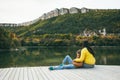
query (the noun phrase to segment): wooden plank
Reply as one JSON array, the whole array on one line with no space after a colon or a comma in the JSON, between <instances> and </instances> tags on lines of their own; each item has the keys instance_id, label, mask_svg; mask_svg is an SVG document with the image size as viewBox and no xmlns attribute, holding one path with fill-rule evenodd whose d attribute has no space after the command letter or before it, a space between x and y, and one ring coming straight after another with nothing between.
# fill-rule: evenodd
<instances>
[{"instance_id":1,"label":"wooden plank","mask_svg":"<svg viewBox=\"0 0 120 80\"><path fill-rule=\"evenodd\" d=\"M0 77L2 75L3 69L0 69Z\"/></svg>"},{"instance_id":2,"label":"wooden plank","mask_svg":"<svg viewBox=\"0 0 120 80\"><path fill-rule=\"evenodd\" d=\"M100 67L102 68L98 67L95 67L95 68L87 70L87 73L91 75L90 80L91 79L92 79L93 76L92 75L94 75L94 79L99 80L118 80L114 78L118 77L117 78L119 77L117 76L113 76L115 77L111 76L115 73L109 70L103 68L105 67Z\"/></svg>"},{"instance_id":3,"label":"wooden plank","mask_svg":"<svg viewBox=\"0 0 120 80\"><path fill-rule=\"evenodd\" d=\"M34 69L37 67L33 67L32 69L31 67L31 71L33 76L33 80L39 80L38 76Z\"/></svg>"},{"instance_id":4,"label":"wooden plank","mask_svg":"<svg viewBox=\"0 0 120 80\"><path fill-rule=\"evenodd\" d=\"M23 80L28 80L28 76L29 78L28 74L27 67L24 67L23 70L24 77Z\"/></svg>"},{"instance_id":5,"label":"wooden plank","mask_svg":"<svg viewBox=\"0 0 120 80\"><path fill-rule=\"evenodd\" d=\"M24 78L24 73L23 68L20 68L19 75L19 76L18 80L23 80Z\"/></svg>"},{"instance_id":6,"label":"wooden plank","mask_svg":"<svg viewBox=\"0 0 120 80\"><path fill-rule=\"evenodd\" d=\"M48 68L48 66L36 67L24 67L10 68L6 68L0 69L0 80L119 80L120 76L120 66L116 66L100 65L96 65L95 68L86 69L84 68L76 69L72 69L56 70L50 71Z\"/></svg>"},{"instance_id":7,"label":"wooden plank","mask_svg":"<svg viewBox=\"0 0 120 80\"><path fill-rule=\"evenodd\" d=\"M51 80L55 80L57 78L59 80L66 80L68 79L64 76L60 74L61 70L51 71L47 68L49 67L44 67L46 71L46 73L49 73L49 76L52 77Z\"/></svg>"},{"instance_id":8,"label":"wooden plank","mask_svg":"<svg viewBox=\"0 0 120 80\"><path fill-rule=\"evenodd\" d=\"M61 72L62 71L55 70L57 71L49 71L50 74L55 76L53 77L56 78L59 80L68 80L65 76L61 75L60 71Z\"/></svg>"},{"instance_id":9,"label":"wooden plank","mask_svg":"<svg viewBox=\"0 0 120 80\"><path fill-rule=\"evenodd\" d=\"M67 71L69 71L69 75L70 73L72 77L73 74L75 76L72 78L76 77L76 80L88 80L86 79L90 76L85 77L81 75L85 75L86 75L86 71L85 70L83 71L79 69L77 69L71 70L73 69ZM81 72L82 72L82 73L81 74ZM83 73L84 73L85 74L83 74Z\"/></svg>"},{"instance_id":10,"label":"wooden plank","mask_svg":"<svg viewBox=\"0 0 120 80\"><path fill-rule=\"evenodd\" d=\"M116 80L116 77L117 79L120 75L120 66L116 68L116 66L109 66L105 67L107 66L103 67L104 66L100 67L98 66L96 70L100 72L102 75L101 76L105 75L104 76L104 78L108 78L110 80Z\"/></svg>"},{"instance_id":11,"label":"wooden plank","mask_svg":"<svg viewBox=\"0 0 120 80\"><path fill-rule=\"evenodd\" d=\"M45 76L46 76L47 80L54 80L53 75L52 77L53 73L51 76L51 73L49 73L47 68L45 67L41 67L40 69ZM47 70L46 71L46 69L47 69Z\"/></svg>"},{"instance_id":12,"label":"wooden plank","mask_svg":"<svg viewBox=\"0 0 120 80\"><path fill-rule=\"evenodd\" d=\"M97 65L96 64L97 68L108 70L118 73L120 73L119 68L120 70L120 66L115 66L111 65L113 66L109 65L110 66L106 65L108 66L104 65L100 66L102 65Z\"/></svg>"},{"instance_id":13,"label":"wooden plank","mask_svg":"<svg viewBox=\"0 0 120 80\"><path fill-rule=\"evenodd\" d=\"M9 80L14 80L16 73L17 68L12 68L12 71L10 77L9 75Z\"/></svg>"},{"instance_id":14,"label":"wooden plank","mask_svg":"<svg viewBox=\"0 0 120 80\"><path fill-rule=\"evenodd\" d=\"M31 70L31 67L28 67L27 70L28 76L28 80L34 80L33 77Z\"/></svg>"},{"instance_id":15,"label":"wooden plank","mask_svg":"<svg viewBox=\"0 0 120 80\"><path fill-rule=\"evenodd\" d=\"M67 80L71 80L69 79L74 80L72 79L76 80L77 79L73 76L71 76L71 74L67 71L69 70L65 70L63 71L64 70L58 71L57 71L60 76L61 74L61 80L63 76L63 79ZM74 77L74 78L73 79L73 77Z\"/></svg>"},{"instance_id":16,"label":"wooden plank","mask_svg":"<svg viewBox=\"0 0 120 80\"><path fill-rule=\"evenodd\" d=\"M89 69L89 71L87 71L87 74L90 74L91 77L88 79L93 79L93 75L94 75L94 79L97 80L110 80L108 76L104 76L103 73L104 75L104 71L102 74L102 69L100 72L99 70L95 71L95 69L93 70Z\"/></svg>"},{"instance_id":17,"label":"wooden plank","mask_svg":"<svg viewBox=\"0 0 120 80\"><path fill-rule=\"evenodd\" d=\"M50 71L49 72L48 67L41 67L42 72L43 70L44 75L46 75L47 76L49 80L55 80L56 79L61 80L61 75L58 74L57 71ZM63 76L62 79L63 80L64 79L65 80Z\"/></svg>"},{"instance_id":18,"label":"wooden plank","mask_svg":"<svg viewBox=\"0 0 120 80\"><path fill-rule=\"evenodd\" d=\"M42 73L39 72L39 67L35 67L37 68L34 68L34 70L36 74L37 75L39 80L44 80L44 76L43 78Z\"/></svg>"},{"instance_id":19,"label":"wooden plank","mask_svg":"<svg viewBox=\"0 0 120 80\"><path fill-rule=\"evenodd\" d=\"M8 73L10 69L8 68L5 69L4 68L0 76L0 80L5 80L3 79L7 76L7 72Z\"/></svg>"},{"instance_id":20,"label":"wooden plank","mask_svg":"<svg viewBox=\"0 0 120 80\"><path fill-rule=\"evenodd\" d=\"M13 71L13 68L10 68L9 71L4 78L4 80L9 80L10 77Z\"/></svg>"},{"instance_id":21,"label":"wooden plank","mask_svg":"<svg viewBox=\"0 0 120 80\"><path fill-rule=\"evenodd\" d=\"M44 80L49 80L49 79L44 73L41 67L39 67L38 70L40 75L43 79Z\"/></svg>"},{"instance_id":22,"label":"wooden plank","mask_svg":"<svg viewBox=\"0 0 120 80\"><path fill-rule=\"evenodd\" d=\"M60 70L50 71L49 72L48 67L43 67L44 71L50 75L50 77L54 78L50 80L52 80L56 78L59 80L71 80L69 79L74 80L81 80L79 79L83 80L84 80L84 79L77 75L71 72L72 71L76 70L74 69L70 69Z\"/></svg>"},{"instance_id":23,"label":"wooden plank","mask_svg":"<svg viewBox=\"0 0 120 80\"><path fill-rule=\"evenodd\" d=\"M20 68L16 68L16 72L14 78L14 80L19 80L20 70Z\"/></svg>"},{"instance_id":24,"label":"wooden plank","mask_svg":"<svg viewBox=\"0 0 120 80\"><path fill-rule=\"evenodd\" d=\"M81 79L79 80L91 80L89 79L90 75L88 73L87 75L87 70L82 69L80 68L81 69L77 69L71 70L73 69L69 70L68 71L72 73L72 76L73 74L75 76L76 74L77 80Z\"/></svg>"}]
</instances>

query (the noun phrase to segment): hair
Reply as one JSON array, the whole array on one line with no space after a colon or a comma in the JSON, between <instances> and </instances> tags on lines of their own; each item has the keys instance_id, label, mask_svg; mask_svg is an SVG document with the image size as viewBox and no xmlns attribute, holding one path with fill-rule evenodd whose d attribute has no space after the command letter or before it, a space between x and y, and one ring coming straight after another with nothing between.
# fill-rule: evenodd
<instances>
[{"instance_id":1,"label":"hair","mask_svg":"<svg viewBox=\"0 0 120 80\"><path fill-rule=\"evenodd\" d=\"M82 47L82 48L86 47L89 52L94 56L95 53L94 52L92 49L89 45L88 41L86 39L84 42L83 40Z\"/></svg>"},{"instance_id":2,"label":"hair","mask_svg":"<svg viewBox=\"0 0 120 80\"><path fill-rule=\"evenodd\" d=\"M81 54L81 50L79 50L81 49L77 50L76 54L77 52L77 54Z\"/></svg>"},{"instance_id":3,"label":"hair","mask_svg":"<svg viewBox=\"0 0 120 80\"><path fill-rule=\"evenodd\" d=\"M78 58L80 58L81 52L80 48L79 50L77 50L76 54L79 54L79 57L77 55L77 59Z\"/></svg>"}]
</instances>

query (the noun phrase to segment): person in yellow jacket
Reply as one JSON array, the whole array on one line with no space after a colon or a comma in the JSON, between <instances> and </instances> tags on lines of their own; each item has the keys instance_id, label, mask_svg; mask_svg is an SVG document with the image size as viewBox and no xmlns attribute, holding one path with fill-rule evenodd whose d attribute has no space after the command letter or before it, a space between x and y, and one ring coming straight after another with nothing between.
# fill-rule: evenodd
<instances>
[{"instance_id":1,"label":"person in yellow jacket","mask_svg":"<svg viewBox=\"0 0 120 80\"><path fill-rule=\"evenodd\" d=\"M84 41L82 45L83 49L82 47L81 54L80 58L77 58L73 60L73 64L77 67L81 67L90 68L94 67L96 60L94 55L94 51L92 50L93 49L88 46L88 41Z\"/></svg>"},{"instance_id":2,"label":"person in yellow jacket","mask_svg":"<svg viewBox=\"0 0 120 80\"><path fill-rule=\"evenodd\" d=\"M55 70L68 69L81 68L79 67L88 68L93 68L95 64L96 60L95 59L93 50L88 46L88 41L84 41L82 45L83 49L82 47L82 50L78 50L76 56L76 57L73 61L69 55L68 55L64 58L61 65L57 66L50 66L49 69L51 70ZM66 65L65 64L66 62L70 63Z\"/></svg>"}]
</instances>

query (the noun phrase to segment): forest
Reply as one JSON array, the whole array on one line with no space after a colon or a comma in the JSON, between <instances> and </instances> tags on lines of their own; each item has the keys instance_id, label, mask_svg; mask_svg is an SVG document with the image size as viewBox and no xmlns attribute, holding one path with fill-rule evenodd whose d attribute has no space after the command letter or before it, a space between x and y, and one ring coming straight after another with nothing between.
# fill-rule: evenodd
<instances>
[{"instance_id":1,"label":"forest","mask_svg":"<svg viewBox=\"0 0 120 80\"><path fill-rule=\"evenodd\" d=\"M4 28L3 33L5 30L10 31L5 33L7 34L1 35L0 33L0 45L1 45L4 43L2 42L7 43L7 44L3 46L9 47L7 45L8 40L10 41L9 45L15 47L16 45L27 46L42 46L40 45L48 46L52 45L53 46L62 46L77 45L81 45L81 43L84 39L88 39L91 45L96 46L120 46L120 10L118 9L106 10L91 10L90 12L81 14L82 13L70 14L60 15L56 17L51 18L46 20L40 20L37 22L33 24L28 26L10 27L2 27ZM97 35L86 36L85 37L83 32L87 29L89 31L95 32ZM102 30L104 27L106 30L106 35L104 36L100 34L99 35L99 30ZM16 38L16 39L13 38L9 35L13 35L13 33ZM19 41L19 42L17 45L16 42ZM3 39L5 40L2 40Z\"/></svg>"},{"instance_id":2,"label":"forest","mask_svg":"<svg viewBox=\"0 0 120 80\"><path fill-rule=\"evenodd\" d=\"M21 46L21 42L20 41L15 34L6 30L1 27L0 28L0 49L7 49L16 48Z\"/></svg>"}]
</instances>

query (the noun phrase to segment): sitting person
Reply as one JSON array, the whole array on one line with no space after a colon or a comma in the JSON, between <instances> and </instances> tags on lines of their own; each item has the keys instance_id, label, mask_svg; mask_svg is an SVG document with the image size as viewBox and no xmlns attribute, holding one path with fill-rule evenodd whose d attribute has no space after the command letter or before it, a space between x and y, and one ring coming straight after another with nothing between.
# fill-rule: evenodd
<instances>
[{"instance_id":1,"label":"sitting person","mask_svg":"<svg viewBox=\"0 0 120 80\"><path fill-rule=\"evenodd\" d=\"M74 60L72 60L72 58L68 55L63 59L62 64L59 65L59 66L51 66L49 67L50 70L73 69L79 67L79 66L76 66L74 65L75 63L77 63L77 62L75 62ZM77 53L76 53L76 59L79 59L80 58L80 50L77 51ZM73 64L74 63L74 64Z\"/></svg>"},{"instance_id":2,"label":"sitting person","mask_svg":"<svg viewBox=\"0 0 120 80\"><path fill-rule=\"evenodd\" d=\"M96 60L95 59L93 50L88 46L88 41L84 41L82 45L83 49L82 47L82 50L78 50L77 53L77 55L75 59L73 61L69 55L66 56L63 61L61 65L57 66L50 66L49 69L52 70L68 69L81 68L81 67L86 68L93 68L95 64ZM68 62L68 63L66 66L65 63Z\"/></svg>"},{"instance_id":3,"label":"sitting person","mask_svg":"<svg viewBox=\"0 0 120 80\"><path fill-rule=\"evenodd\" d=\"M91 47L89 47L88 41L84 41L82 45L81 55L79 59L76 59L73 61L78 62L77 64L73 62L73 64L80 67L89 68L93 68L95 64L96 60L94 54L94 52Z\"/></svg>"}]
</instances>

